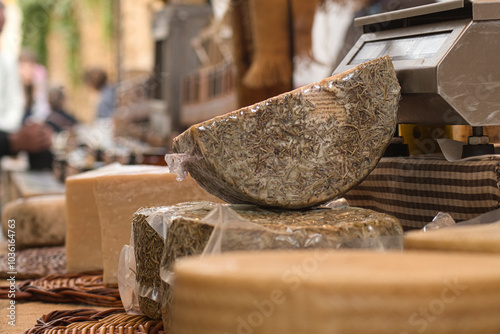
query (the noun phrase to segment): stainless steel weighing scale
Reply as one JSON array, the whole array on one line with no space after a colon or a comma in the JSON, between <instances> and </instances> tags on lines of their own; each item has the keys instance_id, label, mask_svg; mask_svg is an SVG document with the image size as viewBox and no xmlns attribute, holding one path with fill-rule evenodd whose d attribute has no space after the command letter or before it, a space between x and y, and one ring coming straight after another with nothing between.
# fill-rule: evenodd
<instances>
[{"instance_id":1,"label":"stainless steel weighing scale","mask_svg":"<svg viewBox=\"0 0 500 334\"><path fill-rule=\"evenodd\" d=\"M393 62L402 90L399 113L399 124L424 124L471 125L473 129L473 136L469 137L468 144L464 146L464 156L493 153L493 145L488 144L488 137L483 136L482 126L500 125L500 0L450 0L427 5L359 18L355 19L354 25L363 27L363 34L333 73L340 73L362 63L384 55L389 55Z\"/></svg>"}]
</instances>

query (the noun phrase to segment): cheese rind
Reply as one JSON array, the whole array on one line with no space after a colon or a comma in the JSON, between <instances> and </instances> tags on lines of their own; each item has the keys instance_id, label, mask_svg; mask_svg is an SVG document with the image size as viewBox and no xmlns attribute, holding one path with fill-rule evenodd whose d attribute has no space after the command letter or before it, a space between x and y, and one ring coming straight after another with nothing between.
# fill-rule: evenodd
<instances>
[{"instance_id":1,"label":"cheese rind","mask_svg":"<svg viewBox=\"0 0 500 334\"><path fill-rule=\"evenodd\" d=\"M6 204L2 211L2 229L5 236L13 235L16 248L20 249L24 248L48 246L60 246L64 244L66 232L66 220L65 195L44 195L17 199ZM14 224L9 224L10 220Z\"/></svg>"},{"instance_id":2,"label":"cheese rind","mask_svg":"<svg viewBox=\"0 0 500 334\"><path fill-rule=\"evenodd\" d=\"M420 230L406 232L404 238L404 245L406 249L438 250L472 252L491 253L500 254L500 223L492 224L455 226L454 227L428 231L424 232Z\"/></svg>"},{"instance_id":3,"label":"cheese rind","mask_svg":"<svg viewBox=\"0 0 500 334\"><path fill-rule=\"evenodd\" d=\"M251 253L230 253L204 258L185 258L178 261L175 267L174 305L172 311L172 332L179 334L205 333L210 334L246 332L264 334L292 332L296 334L314 333L319 334L341 333L360 334L420 333L425 323L425 333L434 334L450 333L461 334L500 332L500 284L500 257L481 255L428 252L400 252L330 251L318 250L312 251Z\"/></svg>"},{"instance_id":4,"label":"cheese rind","mask_svg":"<svg viewBox=\"0 0 500 334\"><path fill-rule=\"evenodd\" d=\"M193 200L221 201L200 188L190 177L181 182L176 181L176 176L168 173L165 167L142 165L124 165L114 164L96 170L69 177L66 181L66 195L68 222L66 247L67 265L67 273L76 273L95 270L104 270L104 283L112 285L118 284L116 276L120 251L122 247L130 241L131 221L134 212L142 206L158 206Z\"/></svg>"},{"instance_id":5,"label":"cheese rind","mask_svg":"<svg viewBox=\"0 0 500 334\"><path fill-rule=\"evenodd\" d=\"M202 200L221 202L219 199L209 194L199 186L193 179L189 177L180 182L176 180L176 175L168 173L166 167L150 167L144 168L131 168L126 172L106 174L96 178L94 186L95 199L98 212L100 225L102 257L104 274L102 279L106 285L117 285L117 275L120 252L123 246L129 243L131 234L131 221L134 214L140 207L173 205L178 203Z\"/></svg>"},{"instance_id":6,"label":"cheese rind","mask_svg":"<svg viewBox=\"0 0 500 334\"><path fill-rule=\"evenodd\" d=\"M94 181L101 175L119 170L124 166L117 164L113 164L95 170L68 177L65 182L66 188L67 233L65 246L66 250L66 269L69 274L89 271L102 270L101 236L98 212L94 194Z\"/></svg>"}]
</instances>

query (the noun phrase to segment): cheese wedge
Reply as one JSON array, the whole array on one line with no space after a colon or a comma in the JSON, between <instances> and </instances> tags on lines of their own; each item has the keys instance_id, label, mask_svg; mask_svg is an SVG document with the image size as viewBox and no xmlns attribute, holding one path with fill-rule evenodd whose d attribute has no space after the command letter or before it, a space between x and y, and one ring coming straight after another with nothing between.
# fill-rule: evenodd
<instances>
[{"instance_id":1,"label":"cheese wedge","mask_svg":"<svg viewBox=\"0 0 500 334\"><path fill-rule=\"evenodd\" d=\"M192 126L186 131L174 139L173 148L178 155L167 155L167 162L172 170L184 168L206 190L229 203L249 203L261 206L297 209L311 207L341 196L364 179L379 161L391 139L396 128L400 87L393 67L389 57L382 57L321 81Z\"/></svg>"},{"instance_id":2,"label":"cheese wedge","mask_svg":"<svg viewBox=\"0 0 500 334\"><path fill-rule=\"evenodd\" d=\"M118 282L117 277L119 258L122 247L129 243L131 234L131 223L134 212L142 207L171 205L184 202L203 200L218 202L222 201L206 192L193 179L189 177L180 182L176 180L176 175L168 173L166 167L148 166L124 166L124 171L102 175L95 179L94 186L94 194L99 216L103 271L103 282L107 285L116 286Z\"/></svg>"},{"instance_id":3,"label":"cheese wedge","mask_svg":"<svg viewBox=\"0 0 500 334\"><path fill-rule=\"evenodd\" d=\"M66 198L68 219L66 248L67 256L67 273L75 273L96 270L104 270L104 283L111 285L117 285L116 276L120 251L122 247L130 241L131 226L130 222L135 211L141 207L167 205L194 200L203 200L220 201L197 185L190 177L179 183L175 175L168 173L165 167L141 165L127 166L117 164L70 177L66 181Z\"/></svg>"},{"instance_id":4,"label":"cheese wedge","mask_svg":"<svg viewBox=\"0 0 500 334\"><path fill-rule=\"evenodd\" d=\"M101 236L98 212L94 194L94 180L101 175L111 172L120 170L123 166L117 164L113 164L95 170L68 177L65 182L66 188L67 233L65 246L66 250L66 269L69 274L89 271L102 270Z\"/></svg>"},{"instance_id":5,"label":"cheese wedge","mask_svg":"<svg viewBox=\"0 0 500 334\"><path fill-rule=\"evenodd\" d=\"M172 311L172 333L183 334L257 333L262 334L288 333L301 334L324 334L339 333L362 334L413 333L439 334L448 333L460 334L487 333L500 333L500 257L487 255L445 253L441 252L399 252L331 251L308 251L252 253L237 252L202 258L185 258L178 261L175 267L174 305Z\"/></svg>"}]
</instances>

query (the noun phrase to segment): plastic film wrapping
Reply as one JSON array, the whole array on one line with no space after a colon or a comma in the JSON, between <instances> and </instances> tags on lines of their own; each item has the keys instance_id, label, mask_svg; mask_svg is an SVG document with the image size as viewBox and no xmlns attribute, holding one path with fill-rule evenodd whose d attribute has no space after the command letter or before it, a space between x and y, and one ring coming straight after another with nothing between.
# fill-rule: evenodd
<instances>
[{"instance_id":1,"label":"plastic film wrapping","mask_svg":"<svg viewBox=\"0 0 500 334\"><path fill-rule=\"evenodd\" d=\"M171 221L167 232L164 255L162 259L160 273L162 280L161 297L163 322L168 325L172 293L171 289L175 282L175 278L172 272L175 260L183 256L204 254L203 256L224 252L235 251L324 248L332 249L349 248L358 248L382 250L401 250L403 245L403 230L396 218L369 210L350 207L337 203L332 203L333 208L320 208L306 211L270 210L250 205L218 205L203 219L192 219L178 215Z\"/></svg>"},{"instance_id":2,"label":"plastic film wrapping","mask_svg":"<svg viewBox=\"0 0 500 334\"><path fill-rule=\"evenodd\" d=\"M244 203L276 208L299 209L314 207L339 197L363 180L377 164L390 141L396 128L400 88L395 72L389 57L382 57L358 66L351 70L315 83L195 125L174 139L173 152L184 155L165 156L171 172L179 174L181 178L188 172L207 191L229 203Z\"/></svg>"},{"instance_id":3,"label":"plastic film wrapping","mask_svg":"<svg viewBox=\"0 0 500 334\"><path fill-rule=\"evenodd\" d=\"M406 232L404 236L404 245L406 249L453 251L458 252L487 253L500 254L500 208L475 217L472 219L456 223L449 214L440 213L435 217L433 221L420 230L414 230Z\"/></svg>"},{"instance_id":4,"label":"plastic film wrapping","mask_svg":"<svg viewBox=\"0 0 500 334\"><path fill-rule=\"evenodd\" d=\"M160 294L161 280L159 270L160 262L163 255L166 235L171 221L178 216L189 217L193 219L202 218L208 214L216 205L209 202L193 202L161 207L141 208L134 213L132 224L132 231L129 245L124 246L121 253L118 272L120 295L125 308L128 313L135 314L139 313L144 314L153 319L160 319Z\"/></svg>"}]
</instances>

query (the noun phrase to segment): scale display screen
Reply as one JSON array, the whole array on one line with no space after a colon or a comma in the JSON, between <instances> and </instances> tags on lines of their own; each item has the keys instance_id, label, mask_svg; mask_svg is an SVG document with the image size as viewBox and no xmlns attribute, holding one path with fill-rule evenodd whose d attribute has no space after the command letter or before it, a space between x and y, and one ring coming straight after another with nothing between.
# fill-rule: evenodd
<instances>
[{"instance_id":1,"label":"scale display screen","mask_svg":"<svg viewBox=\"0 0 500 334\"><path fill-rule=\"evenodd\" d=\"M398 60L410 60L432 58L438 51L450 35L452 31L432 34L400 38L380 40L376 41L368 41L364 43L349 63L349 65L357 65L385 55L389 55L393 61Z\"/></svg>"}]
</instances>

